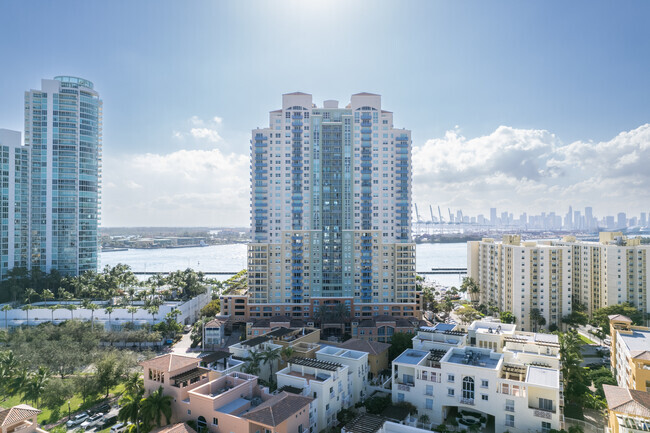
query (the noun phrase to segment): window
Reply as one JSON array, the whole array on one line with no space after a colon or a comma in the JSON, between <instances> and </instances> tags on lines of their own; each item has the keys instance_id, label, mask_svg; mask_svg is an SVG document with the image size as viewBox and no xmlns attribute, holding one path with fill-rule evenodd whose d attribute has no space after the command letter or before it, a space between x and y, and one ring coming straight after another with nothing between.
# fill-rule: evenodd
<instances>
[{"instance_id":1,"label":"window","mask_svg":"<svg viewBox=\"0 0 650 433\"><path fill-rule=\"evenodd\" d=\"M551 429L551 423L547 422L543 422L541 423L542 427L542 433L549 433Z\"/></svg>"},{"instance_id":2,"label":"window","mask_svg":"<svg viewBox=\"0 0 650 433\"><path fill-rule=\"evenodd\" d=\"M402 393L398 393L398 402L404 402L404 394Z\"/></svg>"},{"instance_id":3,"label":"window","mask_svg":"<svg viewBox=\"0 0 650 433\"><path fill-rule=\"evenodd\" d=\"M484 401L488 401L488 395L486 394L481 394L481 399Z\"/></svg>"},{"instance_id":4,"label":"window","mask_svg":"<svg viewBox=\"0 0 650 433\"><path fill-rule=\"evenodd\" d=\"M552 400L543 398L539 398L539 408L543 410L549 411L553 411L553 404Z\"/></svg>"},{"instance_id":5,"label":"window","mask_svg":"<svg viewBox=\"0 0 650 433\"><path fill-rule=\"evenodd\" d=\"M433 399L426 399L425 401L426 407L425 405L426 409L433 409Z\"/></svg>"},{"instance_id":6,"label":"window","mask_svg":"<svg viewBox=\"0 0 650 433\"><path fill-rule=\"evenodd\" d=\"M424 394L432 396L433 394L433 386L431 385L426 385L426 393Z\"/></svg>"},{"instance_id":7,"label":"window","mask_svg":"<svg viewBox=\"0 0 650 433\"><path fill-rule=\"evenodd\" d=\"M514 427L515 425L514 415L508 414L506 414L505 423L505 425L510 427Z\"/></svg>"},{"instance_id":8,"label":"window","mask_svg":"<svg viewBox=\"0 0 650 433\"><path fill-rule=\"evenodd\" d=\"M514 400L507 399L506 401L505 410L510 412L514 412L515 410L515 405Z\"/></svg>"},{"instance_id":9,"label":"window","mask_svg":"<svg viewBox=\"0 0 650 433\"><path fill-rule=\"evenodd\" d=\"M463 393L462 398L465 399L473 400L474 398L474 378L470 377L467 376L463 378Z\"/></svg>"},{"instance_id":10,"label":"window","mask_svg":"<svg viewBox=\"0 0 650 433\"><path fill-rule=\"evenodd\" d=\"M453 374L448 374L448 382L454 382L455 378Z\"/></svg>"},{"instance_id":11,"label":"window","mask_svg":"<svg viewBox=\"0 0 650 433\"><path fill-rule=\"evenodd\" d=\"M489 384L488 380L482 379L481 383L481 387L484 388L488 388Z\"/></svg>"},{"instance_id":12,"label":"window","mask_svg":"<svg viewBox=\"0 0 650 433\"><path fill-rule=\"evenodd\" d=\"M453 397L455 394L455 392L453 388L448 388L448 394L446 395L451 396Z\"/></svg>"},{"instance_id":13,"label":"window","mask_svg":"<svg viewBox=\"0 0 650 433\"><path fill-rule=\"evenodd\" d=\"M216 426L218 426L218 419L215 417L213 417L212 424Z\"/></svg>"},{"instance_id":14,"label":"window","mask_svg":"<svg viewBox=\"0 0 650 433\"><path fill-rule=\"evenodd\" d=\"M298 433L303 433L303 427L301 423L298 427Z\"/></svg>"}]
</instances>

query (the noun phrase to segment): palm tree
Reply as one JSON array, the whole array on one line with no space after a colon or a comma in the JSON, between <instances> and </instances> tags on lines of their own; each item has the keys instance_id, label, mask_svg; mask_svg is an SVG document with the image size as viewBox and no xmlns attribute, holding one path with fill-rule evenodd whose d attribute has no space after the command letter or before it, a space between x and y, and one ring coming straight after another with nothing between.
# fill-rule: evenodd
<instances>
[{"instance_id":1,"label":"palm tree","mask_svg":"<svg viewBox=\"0 0 650 433\"><path fill-rule=\"evenodd\" d=\"M18 370L19 364L12 351L0 352L0 394L4 396L2 400L3 401L10 396L12 383Z\"/></svg>"},{"instance_id":2,"label":"palm tree","mask_svg":"<svg viewBox=\"0 0 650 433\"><path fill-rule=\"evenodd\" d=\"M8 322L7 315L8 311L12 309L12 308L10 305L6 304L0 310L4 312L5 320L5 329L9 330L8 329Z\"/></svg>"},{"instance_id":3,"label":"palm tree","mask_svg":"<svg viewBox=\"0 0 650 433\"><path fill-rule=\"evenodd\" d=\"M31 298L34 296L38 297L38 296L37 292L30 288L26 288L25 291L26 298L25 301L26 302L31 305Z\"/></svg>"},{"instance_id":4,"label":"palm tree","mask_svg":"<svg viewBox=\"0 0 650 433\"><path fill-rule=\"evenodd\" d=\"M292 358L295 352L295 351L292 346L287 346L282 348L281 353L282 359L286 362Z\"/></svg>"},{"instance_id":5,"label":"palm tree","mask_svg":"<svg viewBox=\"0 0 650 433\"><path fill-rule=\"evenodd\" d=\"M152 315L152 322L155 326L155 316L159 311L159 307L156 305L152 305L147 308L147 312Z\"/></svg>"},{"instance_id":6,"label":"palm tree","mask_svg":"<svg viewBox=\"0 0 650 433\"><path fill-rule=\"evenodd\" d=\"M42 298L45 302L45 306L47 307L47 303L48 299L54 299L55 296L54 296L53 292L48 289L46 289L42 292L41 296Z\"/></svg>"},{"instance_id":7,"label":"palm tree","mask_svg":"<svg viewBox=\"0 0 650 433\"><path fill-rule=\"evenodd\" d=\"M131 322L133 326L134 324L134 313L138 311L138 307L132 305L128 307L127 306L127 310L132 316L132 320Z\"/></svg>"},{"instance_id":8,"label":"palm tree","mask_svg":"<svg viewBox=\"0 0 650 433\"><path fill-rule=\"evenodd\" d=\"M136 432L139 432L141 412L141 404L144 390L138 390L137 394L124 394L120 400L121 409L119 410L118 419L123 422L130 421L136 426Z\"/></svg>"},{"instance_id":9,"label":"palm tree","mask_svg":"<svg viewBox=\"0 0 650 433\"><path fill-rule=\"evenodd\" d=\"M51 323L54 324L54 312L58 309L62 307L59 305L52 305L47 308L51 310Z\"/></svg>"},{"instance_id":10,"label":"palm tree","mask_svg":"<svg viewBox=\"0 0 650 433\"><path fill-rule=\"evenodd\" d=\"M165 416L165 425L168 425L172 414L171 405L173 398L172 396L163 394L163 387L161 386L155 391L145 398L141 399L141 411L143 422L146 426L150 426L152 421L155 422L155 426L162 426L161 421L161 414Z\"/></svg>"},{"instance_id":11,"label":"palm tree","mask_svg":"<svg viewBox=\"0 0 650 433\"><path fill-rule=\"evenodd\" d=\"M269 382L273 382L273 363L281 358L281 348L275 348L273 349L269 347L262 352L261 357L264 363L268 364L270 368Z\"/></svg>"},{"instance_id":12,"label":"palm tree","mask_svg":"<svg viewBox=\"0 0 650 433\"><path fill-rule=\"evenodd\" d=\"M248 374L258 375L260 371L260 363L262 360L262 356L260 352L254 351L250 351L248 357L244 358L247 364L244 367L244 372Z\"/></svg>"},{"instance_id":13,"label":"palm tree","mask_svg":"<svg viewBox=\"0 0 650 433\"><path fill-rule=\"evenodd\" d=\"M99 307L98 305L86 299L82 302L82 308L91 310L91 331L94 331L94 311L100 308Z\"/></svg>"},{"instance_id":14,"label":"palm tree","mask_svg":"<svg viewBox=\"0 0 650 433\"><path fill-rule=\"evenodd\" d=\"M26 312L26 324L29 325L29 311L34 308L31 304L27 304L22 306L21 309Z\"/></svg>"},{"instance_id":15,"label":"palm tree","mask_svg":"<svg viewBox=\"0 0 650 433\"><path fill-rule=\"evenodd\" d=\"M25 399L33 402L36 407L38 407L38 403L40 398L51 375L50 371L48 369L41 366L35 374L30 377L24 389L23 393Z\"/></svg>"},{"instance_id":16,"label":"palm tree","mask_svg":"<svg viewBox=\"0 0 650 433\"><path fill-rule=\"evenodd\" d=\"M539 326L543 326L547 323L545 319L538 308L532 308L530 311L530 317L531 323L534 329L534 332L537 332Z\"/></svg>"},{"instance_id":17,"label":"palm tree","mask_svg":"<svg viewBox=\"0 0 650 433\"><path fill-rule=\"evenodd\" d=\"M27 369L24 368L14 374L12 381L9 387L11 395L16 395L23 392L27 385L29 381L29 375Z\"/></svg>"},{"instance_id":18,"label":"palm tree","mask_svg":"<svg viewBox=\"0 0 650 433\"><path fill-rule=\"evenodd\" d=\"M74 304L66 304L65 303L64 308L69 310L71 314L71 320L74 320L73 313L77 308L78 307Z\"/></svg>"},{"instance_id":19,"label":"palm tree","mask_svg":"<svg viewBox=\"0 0 650 433\"><path fill-rule=\"evenodd\" d=\"M133 372L129 373L124 381L124 393L131 395L139 395L144 393L143 378L139 372Z\"/></svg>"},{"instance_id":20,"label":"palm tree","mask_svg":"<svg viewBox=\"0 0 650 433\"><path fill-rule=\"evenodd\" d=\"M112 306L108 306L104 311L109 317L109 331L113 330L112 329L111 320L111 315L114 311L116 309Z\"/></svg>"}]
</instances>

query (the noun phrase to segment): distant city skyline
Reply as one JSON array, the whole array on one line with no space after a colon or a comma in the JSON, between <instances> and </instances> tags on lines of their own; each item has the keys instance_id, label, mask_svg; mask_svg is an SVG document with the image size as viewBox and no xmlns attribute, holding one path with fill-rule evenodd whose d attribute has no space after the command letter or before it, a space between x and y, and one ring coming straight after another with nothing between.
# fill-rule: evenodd
<instances>
[{"instance_id":1,"label":"distant city skyline","mask_svg":"<svg viewBox=\"0 0 650 433\"><path fill-rule=\"evenodd\" d=\"M104 121L103 226L241 226L248 218L249 124L264 124L263 107L274 106L278 94L299 91L311 93L319 105L326 96L342 100L355 91L377 92L398 115L395 124L408 124L413 132L414 202L456 208L475 215L495 207L517 213L592 206L594 214L639 214L650 200L649 174L650 143L650 79L650 28L646 25L650 4L638 0L619 4L579 1L569 3L495 1L487 5L481 2L385 2L379 7L371 2L320 1L243 4L235 1L189 3L38 1L0 3L0 48L13 67L0 70L0 127L23 131L23 92L43 77L61 75L89 77L101 90L108 111ZM72 8L78 18L74 26L58 26ZM301 68L278 67L284 62L301 57ZM343 66L346 79L330 79L340 75Z\"/></svg>"}]
</instances>

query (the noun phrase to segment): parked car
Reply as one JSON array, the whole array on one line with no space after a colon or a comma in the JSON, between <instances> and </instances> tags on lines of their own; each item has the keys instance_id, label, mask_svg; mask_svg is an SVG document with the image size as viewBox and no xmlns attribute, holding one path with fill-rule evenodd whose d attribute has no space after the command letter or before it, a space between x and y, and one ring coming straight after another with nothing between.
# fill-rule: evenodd
<instances>
[{"instance_id":1,"label":"parked car","mask_svg":"<svg viewBox=\"0 0 650 433\"><path fill-rule=\"evenodd\" d=\"M123 433L131 423L129 422L127 423L119 423L112 426L110 432L113 433Z\"/></svg>"},{"instance_id":2,"label":"parked car","mask_svg":"<svg viewBox=\"0 0 650 433\"><path fill-rule=\"evenodd\" d=\"M183 333L188 333L191 331L192 327L189 325L185 325L185 327L183 329Z\"/></svg>"},{"instance_id":3,"label":"parked car","mask_svg":"<svg viewBox=\"0 0 650 433\"><path fill-rule=\"evenodd\" d=\"M107 403L105 403L101 405L93 410L93 413L100 413L100 412L105 414L111 411L111 406Z\"/></svg>"},{"instance_id":4,"label":"parked car","mask_svg":"<svg viewBox=\"0 0 650 433\"><path fill-rule=\"evenodd\" d=\"M81 423L80 427L83 429L88 429L95 426L96 425L101 422L102 422L104 414L102 413L98 413L96 414L91 416Z\"/></svg>"},{"instance_id":5,"label":"parked car","mask_svg":"<svg viewBox=\"0 0 650 433\"><path fill-rule=\"evenodd\" d=\"M66 423L67 428L71 428L80 424L84 422L85 419L89 417L88 413L84 412L79 414L78 414L68 421Z\"/></svg>"},{"instance_id":6,"label":"parked car","mask_svg":"<svg viewBox=\"0 0 650 433\"><path fill-rule=\"evenodd\" d=\"M114 425L117 421L118 419L118 415L111 415L113 416L108 416L105 418L103 423L100 428L102 430Z\"/></svg>"}]
</instances>

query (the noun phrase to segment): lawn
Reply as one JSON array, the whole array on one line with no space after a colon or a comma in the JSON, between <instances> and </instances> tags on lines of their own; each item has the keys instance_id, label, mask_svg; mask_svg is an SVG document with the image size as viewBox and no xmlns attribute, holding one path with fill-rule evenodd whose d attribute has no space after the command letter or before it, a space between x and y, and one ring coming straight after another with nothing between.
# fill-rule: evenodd
<instances>
[{"instance_id":1,"label":"lawn","mask_svg":"<svg viewBox=\"0 0 650 433\"><path fill-rule=\"evenodd\" d=\"M585 336L581 334L579 334L580 339L585 343L588 344L593 345L591 344L596 344L595 342Z\"/></svg>"},{"instance_id":2,"label":"lawn","mask_svg":"<svg viewBox=\"0 0 650 433\"><path fill-rule=\"evenodd\" d=\"M38 416L38 423L42 426L53 424L63 418L68 416L68 409L67 402L54 411L51 409L43 407L37 408L42 411ZM105 399L103 394L92 401L87 401L85 405L80 395L76 394L70 401L70 412L74 415L76 411L88 409L100 403ZM7 408L9 408L22 403L33 405L33 402L27 402L22 399L22 396L12 396L5 400L0 402L0 406ZM116 387L111 389L110 395L122 394L124 387L122 383Z\"/></svg>"}]
</instances>

